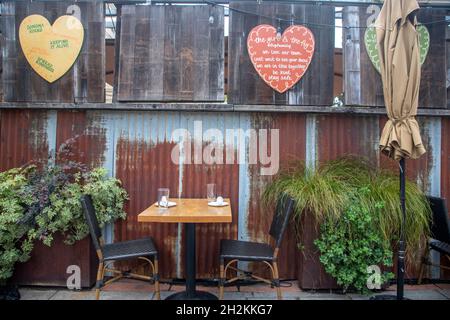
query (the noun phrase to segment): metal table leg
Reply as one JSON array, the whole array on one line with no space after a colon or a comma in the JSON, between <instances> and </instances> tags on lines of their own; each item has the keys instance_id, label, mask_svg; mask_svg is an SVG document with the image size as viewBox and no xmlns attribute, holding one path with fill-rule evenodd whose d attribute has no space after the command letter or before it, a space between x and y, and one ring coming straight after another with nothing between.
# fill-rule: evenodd
<instances>
[{"instance_id":1,"label":"metal table leg","mask_svg":"<svg viewBox=\"0 0 450 320\"><path fill-rule=\"evenodd\" d=\"M202 291L196 291L196 246L195 223L186 223L185 225L186 239L185 237L186 255L185 259L186 279L186 291L176 293L168 297L167 296L167 300L217 300L216 296L210 293Z\"/></svg>"}]
</instances>

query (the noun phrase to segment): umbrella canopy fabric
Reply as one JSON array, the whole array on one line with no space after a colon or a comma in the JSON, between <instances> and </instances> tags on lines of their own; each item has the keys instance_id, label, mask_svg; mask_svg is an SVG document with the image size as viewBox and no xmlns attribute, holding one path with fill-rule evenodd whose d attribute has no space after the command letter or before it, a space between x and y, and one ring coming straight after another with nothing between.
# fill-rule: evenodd
<instances>
[{"instance_id":1,"label":"umbrella canopy fabric","mask_svg":"<svg viewBox=\"0 0 450 320\"><path fill-rule=\"evenodd\" d=\"M377 44L380 60L380 65L385 103L389 119L382 132L380 147L383 153L396 160L409 158L416 159L426 152L422 142L418 123L415 118L417 112L419 97L420 79L421 75L418 34L416 30L417 21L415 15L419 7L416 0L385 0L383 7L375 23L377 38Z\"/></svg>"}]
</instances>

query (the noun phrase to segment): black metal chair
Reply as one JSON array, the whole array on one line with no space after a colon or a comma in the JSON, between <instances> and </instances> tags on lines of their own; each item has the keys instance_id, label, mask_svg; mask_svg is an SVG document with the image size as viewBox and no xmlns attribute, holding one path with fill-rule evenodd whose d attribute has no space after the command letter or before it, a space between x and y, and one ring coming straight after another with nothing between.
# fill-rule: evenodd
<instances>
[{"instance_id":1,"label":"black metal chair","mask_svg":"<svg viewBox=\"0 0 450 320\"><path fill-rule=\"evenodd\" d=\"M278 203L269 232L270 235L274 241L274 246L264 243L251 242L234 240L221 240L220 247L220 268L219 291L219 299L223 299L224 289L225 284L231 283L249 276L254 279L262 281L276 287L277 291L277 298L282 300L277 260L282 238L291 216L294 204L294 200L287 196ZM249 261L262 262L268 266L272 273L272 280L266 279L240 269L230 265L240 261ZM237 276L229 280L225 279L228 268L237 272Z\"/></svg>"},{"instance_id":2,"label":"black metal chair","mask_svg":"<svg viewBox=\"0 0 450 320\"><path fill-rule=\"evenodd\" d=\"M97 254L99 261L96 286L96 299L98 300L100 296L100 292L101 288L124 277L150 281L154 281L155 287L155 293L156 299L160 299L159 277L158 268L158 253L152 239L146 238L109 244L105 244L102 236L91 197L88 195L82 195L81 200L84 213ZM125 272L111 268L108 266L115 261L130 259L138 259L143 260L151 266L152 272L152 276L147 276L129 272ZM103 283L105 272L109 272L115 275L107 281Z\"/></svg>"},{"instance_id":3,"label":"black metal chair","mask_svg":"<svg viewBox=\"0 0 450 320\"><path fill-rule=\"evenodd\" d=\"M432 238L429 240L422 262L419 275L418 284L421 284L425 265L436 266L445 269L450 270L450 267L439 264L433 264L429 259L429 254L430 250L434 250L445 256L450 262L450 224L448 216L448 211L445 203L445 199L436 197L429 196L428 198L433 215L433 219L431 229Z\"/></svg>"}]
</instances>

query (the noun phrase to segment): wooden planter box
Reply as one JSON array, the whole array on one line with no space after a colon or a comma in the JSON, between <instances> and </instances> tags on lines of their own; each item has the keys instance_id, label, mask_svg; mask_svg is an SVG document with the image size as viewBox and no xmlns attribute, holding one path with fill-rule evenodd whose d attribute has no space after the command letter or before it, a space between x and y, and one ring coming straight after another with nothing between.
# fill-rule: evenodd
<instances>
[{"instance_id":1,"label":"wooden planter box","mask_svg":"<svg viewBox=\"0 0 450 320\"><path fill-rule=\"evenodd\" d=\"M81 275L81 286L84 288L92 287L95 282L98 263L94 247L89 236L73 245L68 245L64 244L62 235L55 235L53 243L50 248L38 241L37 241L31 255L31 259L24 263L17 263L15 267L14 274L12 282L19 285L57 286L66 287L67 278L72 274L66 272L69 265L76 265L80 267Z\"/></svg>"},{"instance_id":2,"label":"wooden planter box","mask_svg":"<svg viewBox=\"0 0 450 320\"><path fill-rule=\"evenodd\" d=\"M298 252L299 265L297 278L299 287L302 289L307 290L334 289L338 289L339 287L334 279L326 273L324 268L319 259L320 253L313 240L317 239L319 232L318 227L316 228L314 217L308 213L302 215L301 227L305 231L301 233L300 240L304 250Z\"/></svg>"}]
</instances>

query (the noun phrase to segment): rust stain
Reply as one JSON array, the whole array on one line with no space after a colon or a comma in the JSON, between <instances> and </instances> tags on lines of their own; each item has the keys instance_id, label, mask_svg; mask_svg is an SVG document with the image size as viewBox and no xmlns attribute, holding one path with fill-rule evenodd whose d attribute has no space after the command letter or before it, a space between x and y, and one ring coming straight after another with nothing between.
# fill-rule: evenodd
<instances>
[{"instance_id":1,"label":"rust stain","mask_svg":"<svg viewBox=\"0 0 450 320\"><path fill-rule=\"evenodd\" d=\"M279 129L280 150L280 169L294 161L305 161L306 135L306 116L298 114L281 114L277 115L253 114L251 122L251 127L255 129ZM264 176L260 175L261 164L249 166L250 186L250 200L248 208L247 231L251 241L270 242L269 230L273 215L273 212L269 212L261 203L261 198L266 185L273 179L273 176ZM298 260L297 238L292 225L285 233L279 255L279 261L280 277L290 279L297 278ZM267 269L260 266L255 265L252 270L260 272ZM273 142L269 140L268 150Z\"/></svg>"},{"instance_id":2,"label":"rust stain","mask_svg":"<svg viewBox=\"0 0 450 320\"><path fill-rule=\"evenodd\" d=\"M67 158L73 161L77 161L87 165L91 168L103 165L105 161L104 154L106 147L106 129L101 124L101 119L94 114L83 111L58 111L56 139L56 150L60 150L67 144L70 154Z\"/></svg>"},{"instance_id":3,"label":"rust stain","mask_svg":"<svg viewBox=\"0 0 450 320\"><path fill-rule=\"evenodd\" d=\"M35 110L2 110L0 121L1 121L0 130L0 170L2 171L21 166L31 162L33 160L46 160L48 157L48 147L46 127L47 111Z\"/></svg>"},{"instance_id":4,"label":"rust stain","mask_svg":"<svg viewBox=\"0 0 450 320\"><path fill-rule=\"evenodd\" d=\"M197 270L197 276L204 278L217 278L219 273L219 261L220 239L237 239L238 227L239 166L236 162L235 164L214 164L210 165L200 164L187 164L183 165L183 176L182 197L191 198L206 198L206 184L211 183L216 183L217 193L226 198L231 198L232 218L232 224L197 224L196 228ZM182 253L181 257L183 261L180 265L182 271L184 268L184 256L185 252L184 239L184 230L183 228L181 243ZM226 160L227 153L236 151L225 146L223 156ZM207 143L203 143L204 148Z\"/></svg>"},{"instance_id":5,"label":"rust stain","mask_svg":"<svg viewBox=\"0 0 450 320\"><path fill-rule=\"evenodd\" d=\"M167 278L176 278L176 245L178 228L177 224L151 223L146 224L137 222L137 215L157 200L157 188L162 187L168 187L172 194L178 190L178 178L179 170L178 165L173 164L170 157L174 143L161 143L154 145L150 145L143 141L131 141L120 138L117 144L116 157L116 177L121 180L130 197L125 209L128 214L126 221L118 221L115 225L115 241L130 240L143 237L153 237L160 254L160 264L161 276Z\"/></svg>"},{"instance_id":6,"label":"rust stain","mask_svg":"<svg viewBox=\"0 0 450 320\"><path fill-rule=\"evenodd\" d=\"M446 199L447 208L450 208L450 138L450 118L442 118L441 123L441 145L442 143L441 150L441 196ZM450 279L450 270L441 269L441 278L446 279ZM446 266L450 268L450 262L445 257L441 257L441 263Z\"/></svg>"},{"instance_id":7,"label":"rust stain","mask_svg":"<svg viewBox=\"0 0 450 320\"><path fill-rule=\"evenodd\" d=\"M378 116L330 115L318 117L317 147L318 151L318 158L319 162L324 162L338 158L345 155L358 155L366 158L374 163L378 163L378 143L379 139L378 120Z\"/></svg>"}]
</instances>

